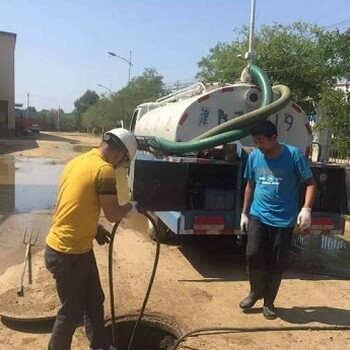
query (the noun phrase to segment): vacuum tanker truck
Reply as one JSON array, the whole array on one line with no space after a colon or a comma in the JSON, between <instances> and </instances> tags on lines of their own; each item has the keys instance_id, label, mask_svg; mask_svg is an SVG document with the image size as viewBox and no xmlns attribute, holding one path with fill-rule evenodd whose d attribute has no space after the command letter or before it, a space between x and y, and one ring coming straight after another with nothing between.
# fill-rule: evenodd
<instances>
[{"instance_id":1,"label":"vacuum tanker truck","mask_svg":"<svg viewBox=\"0 0 350 350\"><path fill-rule=\"evenodd\" d=\"M325 162L311 162L312 132L307 116L300 106L291 100L289 88L283 85L271 86L264 72L254 65L250 65L242 73L240 81L232 84L208 84L198 83L170 94L152 102L140 104L132 116L131 129L138 138L138 151L130 166L128 183L133 199L139 202L140 208L151 213L157 224L159 233L163 241L170 235L242 235L240 228L240 219L245 183L243 175L248 154L255 146L249 132L250 125L259 120L268 119L277 126L279 141L298 146L309 160L317 185L317 195L312 211L312 224L307 234L343 234L345 225L344 215L349 213L347 182L348 168Z\"/></svg>"}]
</instances>

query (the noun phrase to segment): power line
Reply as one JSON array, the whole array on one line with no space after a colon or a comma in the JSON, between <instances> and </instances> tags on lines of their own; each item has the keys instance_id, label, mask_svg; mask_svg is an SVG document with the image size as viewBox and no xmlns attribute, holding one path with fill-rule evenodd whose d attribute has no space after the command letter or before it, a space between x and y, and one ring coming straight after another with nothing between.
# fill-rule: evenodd
<instances>
[{"instance_id":1,"label":"power line","mask_svg":"<svg viewBox=\"0 0 350 350\"><path fill-rule=\"evenodd\" d=\"M166 89L172 91L176 91L191 85L197 82L199 80L197 80L193 77L191 78L184 79L168 82L166 82L163 84Z\"/></svg>"},{"instance_id":2,"label":"power line","mask_svg":"<svg viewBox=\"0 0 350 350\"><path fill-rule=\"evenodd\" d=\"M38 99L50 101L56 102L69 103L74 103L74 101L70 100L66 100L54 99L56 98L42 96L30 94L30 96L35 98ZM27 94L23 95L24 94L18 94L15 96L20 97L27 97Z\"/></svg>"},{"instance_id":3,"label":"power line","mask_svg":"<svg viewBox=\"0 0 350 350\"><path fill-rule=\"evenodd\" d=\"M334 28L343 27L345 24L350 23L350 19L346 19L348 20L343 20L343 21L321 27L322 29L327 30Z\"/></svg>"}]
</instances>

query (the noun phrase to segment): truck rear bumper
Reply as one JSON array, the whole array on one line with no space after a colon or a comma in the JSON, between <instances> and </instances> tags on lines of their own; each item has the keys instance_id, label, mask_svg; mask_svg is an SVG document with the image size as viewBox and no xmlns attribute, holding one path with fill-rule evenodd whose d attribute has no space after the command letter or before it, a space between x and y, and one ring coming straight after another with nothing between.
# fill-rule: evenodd
<instances>
[{"instance_id":1,"label":"truck rear bumper","mask_svg":"<svg viewBox=\"0 0 350 350\"><path fill-rule=\"evenodd\" d=\"M312 214L312 220L310 229L306 230L303 234L311 234L315 235L324 234L344 234L345 230L345 221L344 216L336 213L320 213L316 212Z\"/></svg>"},{"instance_id":2,"label":"truck rear bumper","mask_svg":"<svg viewBox=\"0 0 350 350\"><path fill-rule=\"evenodd\" d=\"M176 234L185 235L190 235L194 234L201 235L227 235L242 234L239 228L237 214L231 211L200 211L178 212L173 211L169 212L154 212L160 219L170 230Z\"/></svg>"},{"instance_id":3,"label":"truck rear bumper","mask_svg":"<svg viewBox=\"0 0 350 350\"><path fill-rule=\"evenodd\" d=\"M172 232L179 235L240 235L244 234L239 227L239 213L228 211L215 212L213 211L191 211L187 212L170 211L166 212L154 212ZM324 213L314 212L312 218L311 228L302 232L303 235L338 234L344 234L345 230L345 221L344 216L336 213Z\"/></svg>"}]
</instances>

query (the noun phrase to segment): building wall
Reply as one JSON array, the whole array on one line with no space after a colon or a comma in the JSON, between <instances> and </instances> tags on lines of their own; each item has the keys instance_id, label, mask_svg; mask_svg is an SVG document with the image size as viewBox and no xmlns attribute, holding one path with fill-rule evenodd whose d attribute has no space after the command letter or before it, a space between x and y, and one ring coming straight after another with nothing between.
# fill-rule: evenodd
<instances>
[{"instance_id":1,"label":"building wall","mask_svg":"<svg viewBox=\"0 0 350 350\"><path fill-rule=\"evenodd\" d=\"M14 62L16 35L17 34L0 31L0 106L0 135L8 135L12 136L15 135L15 108L14 104L15 88L15 71Z\"/></svg>"},{"instance_id":2,"label":"building wall","mask_svg":"<svg viewBox=\"0 0 350 350\"><path fill-rule=\"evenodd\" d=\"M15 188L14 184L15 178L15 163L12 159L4 161L0 159L0 213L5 213L12 212L15 208Z\"/></svg>"}]
</instances>

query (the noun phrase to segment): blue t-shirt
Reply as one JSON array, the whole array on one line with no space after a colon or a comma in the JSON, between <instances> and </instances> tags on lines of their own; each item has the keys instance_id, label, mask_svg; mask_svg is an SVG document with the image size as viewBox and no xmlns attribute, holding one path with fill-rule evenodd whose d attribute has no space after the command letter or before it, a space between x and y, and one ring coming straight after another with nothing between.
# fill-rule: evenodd
<instances>
[{"instance_id":1,"label":"blue t-shirt","mask_svg":"<svg viewBox=\"0 0 350 350\"><path fill-rule=\"evenodd\" d=\"M283 149L278 158L272 159L267 159L260 150L256 149L249 154L244 176L248 180L253 180L255 183L255 188L253 198L250 209L250 215L256 216L265 224L276 227L290 227L295 225L298 207L300 183L312 177L313 175L305 157L299 149L290 145L283 144Z\"/></svg>"}]
</instances>

